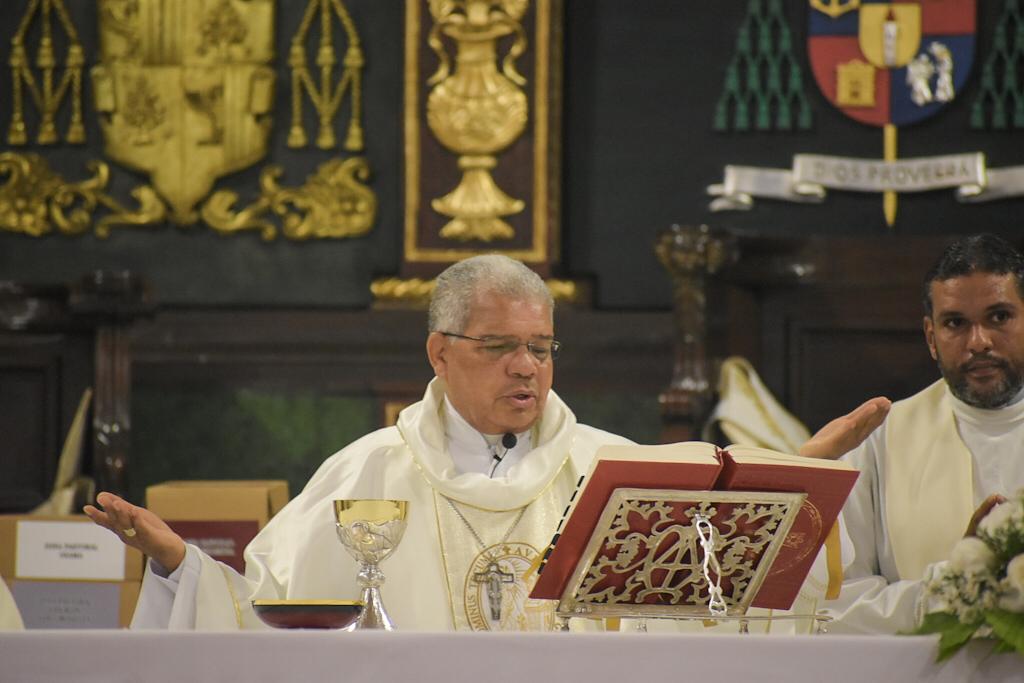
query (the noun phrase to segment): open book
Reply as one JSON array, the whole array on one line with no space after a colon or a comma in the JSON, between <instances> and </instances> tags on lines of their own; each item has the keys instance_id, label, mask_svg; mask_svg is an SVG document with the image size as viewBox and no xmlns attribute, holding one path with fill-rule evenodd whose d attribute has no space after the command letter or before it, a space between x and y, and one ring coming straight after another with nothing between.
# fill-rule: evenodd
<instances>
[{"instance_id":1,"label":"open book","mask_svg":"<svg viewBox=\"0 0 1024 683\"><path fill-rule=\"evenodd\" d=\"M790 608L820 548L833 525L859 473L844 462L812 459L756 447L733 445L723 449L706 442L684 442L657 446L607 446L599 449L589 471L581 479L540 567L539 576L530 597L542 599L561 599L608 501L615 489L662 489L686 491L738 491L807 493L806 499L751 605L758 607L781 609Z\"/></svg>"}]
</instances>

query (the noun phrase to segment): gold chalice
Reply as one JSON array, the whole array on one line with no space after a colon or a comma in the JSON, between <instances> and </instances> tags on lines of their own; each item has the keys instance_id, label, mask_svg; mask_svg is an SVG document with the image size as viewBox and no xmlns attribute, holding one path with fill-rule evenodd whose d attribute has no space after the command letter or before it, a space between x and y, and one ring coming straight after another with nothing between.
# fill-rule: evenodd
<instances>
[{"instance_id":1,"label":"gold chalice","mask_svg":"<svg viewBox=\"0 0 1024 683\"><path fill-rule=\"evenodd\" d=\"M384 609L380 594L380 586L386 581L378 565L391 554L400 541L405 531L408 502L399 500L363 499L333 500L338 538L360 565L357 578L362 590L361 600L365 606L352 629L375 629L394 630L394 625Z\"/></svg>"}]
</instances>

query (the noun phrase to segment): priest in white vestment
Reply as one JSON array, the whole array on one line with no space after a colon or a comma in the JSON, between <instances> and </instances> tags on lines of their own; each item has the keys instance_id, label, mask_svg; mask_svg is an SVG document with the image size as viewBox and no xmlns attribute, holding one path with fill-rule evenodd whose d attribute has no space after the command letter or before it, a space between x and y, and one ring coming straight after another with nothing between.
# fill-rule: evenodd
<instances>
[{"instance_id":1,"label":"priest in white vestment","mask_svg":"<svg viewBox=\"0 0 1024 683\"><path fill-rule=\"evenodd\" d=\"M132 628L223 629L263 627L249 605L253 599L358 599L357 566L337 539L332 504L334 499L373 498L409 500L408 527L395 552L380 565L387 580L380 592L395 627L405 630L550 630L555 626L554 602L528 599L535 562L548 545L580 475L585 472L598 446L630 443L623 438L577 423L572 412L551 389L554 363L560 344L554 337L551 294L542 280L525 266L502 255L472 257L448 268L438 279L430 310L427 355L436 375L420 401L401 412L397 425L370 433L327 459L296 498L275 516L246 549L245 577L184 542L155 515L106 492L97 498L103 510L87 505L87 515L151 557ZM497 570L501 581L488 580Z\"/></svg>"},{"instance_id":2,"label":"priest in white vestment","mask_svg":"<svg viewBox=\"0 0 1024 683\"><path fill-rule=\"evenodd\" d=\"M890 633L912 630L921 620L929 602L923 584L949 556L953 546L1003 496L1008 496L1024 486L1024 258L1004 240L989 234L965 238L951 245L926 277L924 331L930 352L944 378L910 398L890 405L886 399L872 399L854 412L827 425L800 450L813 457L844 457L862 472L841 516L850 545L844 546L845 579L840 599L825 605L835 620L829 631L841 633Z\"/></svg>"}]
</instances>

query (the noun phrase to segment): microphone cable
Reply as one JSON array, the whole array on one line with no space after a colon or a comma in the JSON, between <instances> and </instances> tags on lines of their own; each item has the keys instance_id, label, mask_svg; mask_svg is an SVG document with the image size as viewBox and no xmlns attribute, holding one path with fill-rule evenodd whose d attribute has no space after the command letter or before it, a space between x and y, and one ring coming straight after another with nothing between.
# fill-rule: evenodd
<instances>
[{"instance_id":1,"label":"microphone cable","mask_svg":"<svg viewBox=\"0 0 1024 683\"><path fill-rule=\"evenodd\" d=\"M495 471L509 451L516 446L518 440L515 434L511 433L505 433L502 437L501 444L504 448L504 450L499 457L496 448L493 452L494 463L488 477L493 478Z\"/></svg>"}]
</instances>

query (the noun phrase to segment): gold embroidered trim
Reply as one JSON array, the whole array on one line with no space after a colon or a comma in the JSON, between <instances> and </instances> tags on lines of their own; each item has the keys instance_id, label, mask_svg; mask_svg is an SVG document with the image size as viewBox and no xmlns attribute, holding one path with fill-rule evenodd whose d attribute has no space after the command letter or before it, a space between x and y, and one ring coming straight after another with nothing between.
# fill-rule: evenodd
<instances>
[{"instance_id":1,"label":"gold embroidered trim","mask_svg":"<svg viewBox=\"0 0 1024 683\"><path fill-rule=\"evenodd\" d=\"M225 579L235 612L236 622L239 629L243 629L243 624L240 604L238 600L229 574L226 569L225 565L218 563L218 565Z\"/></svg>"},{"instance_id":2,"label":"gold embroidered trim","mask_svg":"<svg viewBox=\"0 0 1024 683\"><path fill-rule=\"evenodd\" d=\"M441 555L444 572L445 583L448 593L448 602L451 613L451 624L454 629L456 622L454 600L454 596L450 582L450 572L447 561L447 554L444 550L444 540L443 540L438 502L439 492L431 487L433 495L436 528L437 532L437 540L441 551Z\"/></svg>"}]
</instances>

